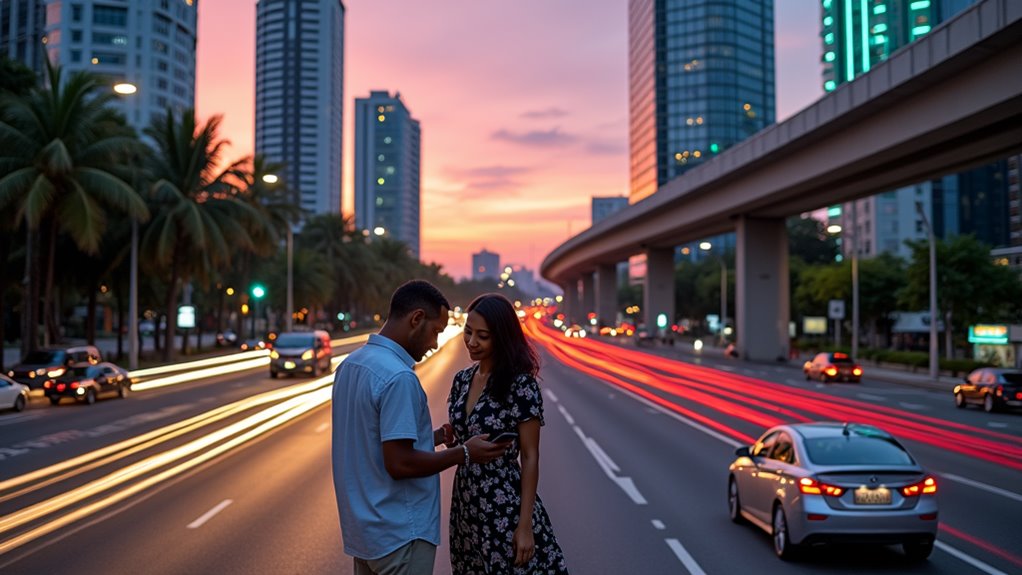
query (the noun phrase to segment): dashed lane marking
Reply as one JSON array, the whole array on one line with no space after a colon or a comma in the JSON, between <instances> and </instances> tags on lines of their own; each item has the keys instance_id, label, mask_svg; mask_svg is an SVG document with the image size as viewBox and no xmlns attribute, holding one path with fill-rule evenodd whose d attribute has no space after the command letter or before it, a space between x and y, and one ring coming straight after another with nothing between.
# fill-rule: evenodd
<instances>
[{"instance_id":1,"label":"dashed lane marking","mask_svg":"<svg viewBox=\"0 0 1022 575\"><path fill-rule=\"evenodd\" d=\"M234 502L230 499L226 499L218 504L198 518L186 526L190 529L197 529L207 522L224 509Z\"/></svg>"},{"instance_id":2,"label":"dashed lane marking","mask_svg":"<svg viewBox=\"0 0 1022 575\"><path fill-rule=\"evenodd\" d=\"M665 539L665 541L691 575L705 575L705 573L699 565L677 539Z\"/></svg>"}]
</instances>

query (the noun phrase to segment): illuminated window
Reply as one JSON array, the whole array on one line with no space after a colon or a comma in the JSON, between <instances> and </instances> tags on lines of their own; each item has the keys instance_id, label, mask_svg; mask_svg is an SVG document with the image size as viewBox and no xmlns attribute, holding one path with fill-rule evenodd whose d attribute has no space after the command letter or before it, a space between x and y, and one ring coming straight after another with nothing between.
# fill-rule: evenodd
<instances>
[{"instance_id":1,"label":"illuminated window","mask_svg":"<svg viewBox=\"0 0 1022 575\"><path fill-rule=\"evenodd\" d=\"M910 3L910 10L920 10L925 9L930 7L931 2L928 0L921 0Z\"/></svg>"},{"instance_id":2,"label":"illuminated window","mask_svg":"<svg viewBox=\"0 0 1022 575\"><path fill-rule=\"evenodd\" d=\"M830 45L834 43L834 35L833 33L829 33L824 36L825 45L826 44Z\"/></svg>"},{"instance_id":3,"label":"illuminated window","mask_svg":"<svg viewBox=\"0 0 1022 575\"><path fill-rule=\"evenodd\" d=\"M823 19L823 25L825 26L829 26L833 24L833 18L830 16L828 16Z\"/></svg>"},{"instance_id":4,"label":"illuminated window","mask_svg":"<svg viewBox=\"0 0 1022 575\"><path fill-rule=\"evenodd\" d=\"M830 80L825 82L824 87L826 91L833 91L836 87L836 82L832 80Z\"/></svg>"},{"instance_id":5,"label":"illuminated window","mask_svg":"<svg viewBox=\"0 0 1022 575\"><path fill-rule=\"evenodd\" d=\"M882 23L878 24L873 27L873 32L874 34L878 34L886 31L887 29L887 25Z\"/></svg>"},{"instance_id":6,"label":"illuminated window","mask_svg":"<svg viewBox=\"0 0 1022 575\"><path fill-rule=\"evenodd\" d=\"M881 14L886 13L888 7L884 4L879 4L881 5L874 6L873 11L874 14Z\"/></svg>"},{"instance_id":7,"label":"illuminated window","mask_svg":"<svg viewBox=\"0 0 1022 575\"><path fill-rule=\"evenodd\" d=\"M824 56L824 60L827 62L832 62L834 61L836 57L834 52L826 52Z\"/></svg>"}]
</instances>

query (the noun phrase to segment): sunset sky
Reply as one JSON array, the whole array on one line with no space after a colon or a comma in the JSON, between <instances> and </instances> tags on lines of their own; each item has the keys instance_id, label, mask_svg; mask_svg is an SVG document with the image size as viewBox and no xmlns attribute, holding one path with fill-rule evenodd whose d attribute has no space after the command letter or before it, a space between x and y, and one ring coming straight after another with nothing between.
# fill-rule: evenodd
<instances>
[{"instance_id":1,"label":"sunset sky","mask_svg":"<svg viewBox=\"0 0 1022 575\"><path fill-rule=\"evenodd\" d=\"M469 275L471 253L484 247L500 254L502 263L523 264L535 270L553 248L590 225L590 197L628 194L627 0L434 0L346 0L343 208L350 215L353 203L353 100L375 90L398 91L422 127L422 260L441 263L447 273L458 278ZM196 110L201 117L223 114L223 136L232 141L231 155L238 158L253 153L254 120L255 0L207 0L200 3ZM819 62L818 3L814 0L775 0L777 115L781 121L822 96Z\"/></svg>"}]
</instances>

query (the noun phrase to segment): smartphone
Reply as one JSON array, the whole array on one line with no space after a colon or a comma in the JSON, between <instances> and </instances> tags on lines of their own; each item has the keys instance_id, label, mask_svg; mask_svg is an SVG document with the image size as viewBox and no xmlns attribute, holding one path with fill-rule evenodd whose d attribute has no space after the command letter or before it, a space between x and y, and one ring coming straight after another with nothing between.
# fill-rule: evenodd
<instances>
[{"instance_id":1,"label":"smartphone","mask_svg":"<svg viewBox=\"0 0 1022 575\"><path fill-rule=\"evenodd\" d=\"M488 441L495 443L502 443L509 442L518 438L518 432L506 432L493 433L489 436Z\"/></svg>"}]
</instances>

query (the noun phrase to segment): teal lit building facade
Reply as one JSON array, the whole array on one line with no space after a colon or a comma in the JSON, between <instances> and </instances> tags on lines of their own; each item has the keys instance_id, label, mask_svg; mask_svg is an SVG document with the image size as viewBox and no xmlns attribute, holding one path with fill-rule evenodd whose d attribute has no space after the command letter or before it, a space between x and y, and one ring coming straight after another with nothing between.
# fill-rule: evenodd
<instances>
[{"instance_id":1,"label":"teal lit building facade","mask_svg":"<svg viewBox=\"0 0 1022 575\"><path fill-rule=\"evenodd\" d=\"M774 33L773 0L629 0L630 168L629 202L634 203L654 193L662 185L775 122Z\"/></svg>"}]
</instances>

